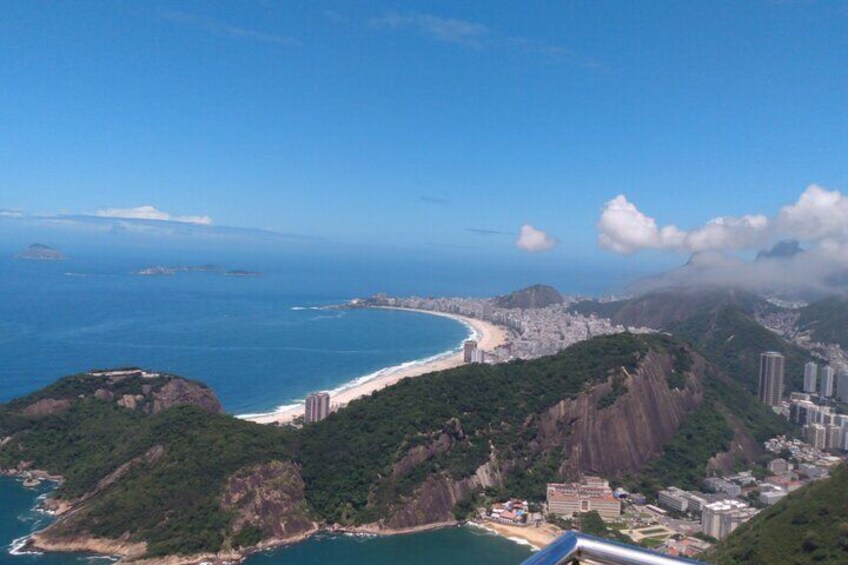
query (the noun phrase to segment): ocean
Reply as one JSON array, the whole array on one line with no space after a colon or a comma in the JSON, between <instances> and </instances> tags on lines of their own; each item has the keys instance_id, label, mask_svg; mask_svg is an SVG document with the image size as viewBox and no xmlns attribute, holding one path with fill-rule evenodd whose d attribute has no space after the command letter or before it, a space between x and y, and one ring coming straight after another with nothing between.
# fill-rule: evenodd
<instances>
[{"instance_id":1,"label":"ocean","mask_svg":"<svg viewBox=\"0 0 848 565\"><path fill-rule=\"evenodd\" d=\"M329 310L322 307L353 299L344 277L329 277L319 269L306 275L273 268L260 277L231 277L210 273L181 273L171 276L149 277L133 275L134 271L154 264L126 258L110 260L96 258L59 262L27 262L0 258L0 403L32 391L62 376L95 368L134 366L173 373L205 382L215 390L229 414L264 412L299 401L310 391L334 389L388 367L423 360L458 348L470 329L451 319L407 312L368 310ZM471 557L496 565L518 563L530 553L528 548L469 527L386 538L343 536L320 536L297 545L250 557L250 565L296 563L467 563ZM45 525L48 517L32 509L47 487L36 490L25 489L13 479L1 478L0 487L0 564L69 565L88 558L69 555L12 555L16 540ZM393 281L379 281L389 287Z\"/></svg>"}]
</instances>

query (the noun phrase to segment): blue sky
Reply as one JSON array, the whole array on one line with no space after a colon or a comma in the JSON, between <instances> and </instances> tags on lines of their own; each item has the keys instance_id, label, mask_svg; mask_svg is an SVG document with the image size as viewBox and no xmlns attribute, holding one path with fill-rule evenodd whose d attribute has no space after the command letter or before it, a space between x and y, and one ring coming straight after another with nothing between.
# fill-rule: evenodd
<instances>
[{"instance_id":1,"label":"blue sky","mask_svg":"<svg viewBox=\"0 0 848 565\"><path fill-rule=\"evenodd\" d=\"M522 256L514 243L522 224L543 231L550 242L532 261L681 262L692 248L657 243L636 259L598 248L596 224L606 203L620 194L657 222L691 230L718 216L775 215L813 183L831 190L848 189L845 158L848 153L848 7L838 2L773 1L743 2L286 2L279 0L224 2L40 2L28 0L2 3L0 19L0 208L23 216L102 213L153 205L166 221L208 217L214 225L265 229L317 238L330 244L368 246L377 249L445 249L456 255Z\"/></svg>"}]
</instances>

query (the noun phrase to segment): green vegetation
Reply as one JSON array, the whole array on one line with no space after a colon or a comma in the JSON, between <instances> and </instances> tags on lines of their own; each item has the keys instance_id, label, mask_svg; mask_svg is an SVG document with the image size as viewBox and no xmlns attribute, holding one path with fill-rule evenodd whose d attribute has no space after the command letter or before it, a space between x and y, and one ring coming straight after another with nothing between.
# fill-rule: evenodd
<instances>
[{"instance_id":1,"label":"green vegetation","mask_svg":"<svg viewBox=\"0 0 848 565\"><path fill-rule=\"evenodd\" d=\"M118 538L132 531L132 540L146 540L151 556L218 550L226 539L231 517L221 510L218 499L226 479L240 468L275 458L291 458L291 433L238 420L228 416L211 413L190 405L177 406L152 416L92 397L102 379L73 375L43 390L0 407L0 437L20 430L12 441L0 449L0 467L12 468L22 461L30 461L33 467L64 476L65 480L55 495L71 501L93 491L100 490L78 515L63 525L69 533L85 530L99 537ZM18 411L38 399L77 397L67 409L39 417L25 417ZM117 384L119 390L132 394L143 393L142 384L155 389L163 383L155 379L128 378ZM101 481L112 473L119 475L111 485Z\"/></svg>"},{"instance_id":2,"label":"green vegetation","mask_svg":"<svg viewBox=\"0 0 848 565\"><path fill-rule=\"evenodd\" d=\"M640 357L650 349L672 339L665 336L622 335L601 337L577 344L557 355L528 362L519 361L494 366L470 365L420 378L406 380L349 405L346 409L315 425L305 427L299 437L302 469L309 502L319 515L341 523L369 522L382 515L404 490L403 483L391 478L392 465L413 445L430 443L445 433L452 439L450 449L432 457L425 464L428 468L413 480L444 471L455 480L470 475L489 458L493 445L500 459L520 462L508 484L509 494L528 498L543 498L545 483L555 478L561 458L554 460L531 451L529 441L537 435L538 420L527 415L538 414L566 398L575 398L589 386L606 380L611 372L623 366L632 370Z\"/></svg>"},{"instance_id":3,"label":"green vegetation","mask_svg":"<svg viewBox=\"0 0 848 565\"><path fill-rule=\"evenodd\" d=\"M811 304L802 309L798 324L800 330L811 332L811 337L818 342L838 344L844 349L848 349L848 325L846 321L848 317L848 299L839 297L831 297Z\"/></svg>"},{"instance_id":4,"label":"green vegetation","mask_svg":"<svg viewBox=\"0 0 848 565\"><path fill-rule=\"evenodd\" d=\"M767 509L750 521L743 525L704 556L708 561L722 564L821 563L848 563L848 470L844 465L834 471L830 479L813 483L791 494L777 504Z\"/></svg>"},{"instance_id":5,"label":"green vegetation","mask_svg":"<svg viewBox=\"0 0 848 565\"><path fill-rule=\"evenodd\" d=\"M591 511L589 512L577 514L574 520L578 523L579 530L583 533L623 543L632 544L634 543L630 537L618 531L608 527L597 511Z\"/></svg>"},{"instance_id":6,"label":"green vegetation","mask_svg":"<svg viewBox=\"0 0 848 565\"><path fill-rule=\"evenodd\" d=\"M713 310L704 311L682 322L671 326L670 331L675 335L692 343L729 376L746 387L749 392L756 394L758 385L759 363L759 354L765 351L778 351L786 356L785 372L787 385L787 390L800 390L803 383L803 364L808 360L808 356L804 350L787 342L761 325L737 305L725 305Z\"/></svg>"},{"instance_id":7,"label":"green vegetation","mask_svg":"<svg viewBox=\"0 0 848 565\"><path fill-rule=\"evenodd\" d=\"M637 480L626 480L630 487L646 494L655 495L658 491L671 485L686 489L699 489L706 472L706 464L713 455L727 450L733 437L733 433L723 415L707 400L680 427L672 440L664 446L662 455L645 466L640 473Z\"/></svg>"},{"instance_id":8,"label":"green vegetation","mask_svg":"<svg viewBox=\"0 0 848 565\"><path fill-rule=\"evenodd\" d=\"M418 494L424 481L457 480L471 476L493 456L507 465L502 484L485 495L543 500L546 483L565 479L559 473L565 457L564 440L571 432L571 423L546 421L543 414L564 399L573 399L612 378L611 394L602 397L597 408L611 406L628 392L621 370L632 372L650 351L672 355L673 370L666 381L674 388L685 388L694 368L690 348L672 336L623 334L581 342L554 356L493 366L471 365L401 382L357 401L323 421L298 431L257 425L183 404L150 416L143 408L150 405L149 391L166 382L130 376L113 385L122 394L141 395L136 411L122 407L98 392L102 379L88 376L68 377L37 393L0 407L0 437L13 437L0 448L0 467L13 467L22 461L67 478L56 495L71 501L87 495L87 503L57 526L69 534L88 533L101 537L147 541L149 555L189 554L251 545L265 534L257 524L235 526L234 513L221 507L221 495L230 476L258 464L274 460L295 462L304 481L307 512L318 521L351 525L385 519ZM783 429L777 417L758 404L741 386L698 360L698 377L707 399L686 418L661 455L634 478L649 492L671 483L689 487L702 477L707 459L726 448L738 430L760 439ZM460 519L469 515L479 501L475 492L445 511ZM22 412L38 400L64 400L59 408L37 415ZM593 529L592 516L583 521Z\"/></svg>"}]
</instances>

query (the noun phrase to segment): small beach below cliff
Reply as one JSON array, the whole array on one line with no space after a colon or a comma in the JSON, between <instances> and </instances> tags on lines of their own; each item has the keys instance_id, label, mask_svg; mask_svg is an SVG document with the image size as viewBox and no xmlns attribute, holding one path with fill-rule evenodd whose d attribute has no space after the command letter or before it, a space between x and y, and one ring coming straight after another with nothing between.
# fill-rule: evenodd
<instances>
[{"instance_id":1,"label":"small beach below cliff","mask_svg":"<svg viewBox=\"0 0 848 565\"><path fill-rule=\"evenodd\" d=\"M342 408L352 401L394 384L403 379L415 377L429 373L454 368L463 364L463 352L457 349L422 360L413 361L386 368L331 391L331 406ZM461 323L469 328L469 339L475 339L480 349L490 351L505 343L507 335L504 328L483 320L448 313L402 308L381 307L380 309L396 310L449 318ZM288 424L304 414L304 405L302 403L283 407L273 412L240 416L240 418L262 424Z\"/></svg>"}]
</instances>

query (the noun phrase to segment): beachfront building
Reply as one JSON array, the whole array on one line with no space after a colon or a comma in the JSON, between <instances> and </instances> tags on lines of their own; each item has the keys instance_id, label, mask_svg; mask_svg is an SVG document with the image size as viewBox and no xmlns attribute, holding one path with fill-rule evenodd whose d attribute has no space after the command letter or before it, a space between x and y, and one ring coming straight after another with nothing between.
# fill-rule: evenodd
<instances>
[{"instance_id":1,"label":"beachfront building","mask_svg":"<svg viewBox=\"0 0 848 565\"><path fill-rule=\"evenodd\" d=\"M586 476L578 483L548 483L547 488L547 498L548 512L561 516L571 517L577 513L596 511L605 520L614 520L619 518L621 514L621 501L615 497L607 481L598 477Z\"/></svg>"},{"instance_id":2,"label":"beachfront building","mask_svg":"<svg viewBox=\"0 0 848 565\"><path fill-rule=\"evenodd\" d=\"M330 412L330 395L325 392L310 393L306 398L305 413L305 423L311 423L325 419Z\"/></svg>"},{"instance_id":3,"label":"beachfront building","mask_svg":"<svg viewBox=\"0 0 848 565\"><path fill-rule=\"evenodd\" d=\"M463 360L465 364L471 363L478 362L480 361L474 361L478 353L478 345L477 341L473 340L466 340L463 345Z\"/></svg>"}]
</instances>

